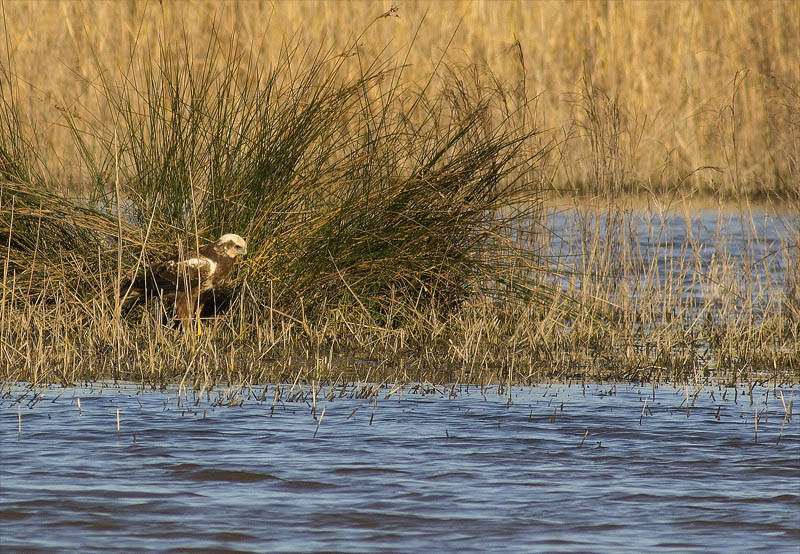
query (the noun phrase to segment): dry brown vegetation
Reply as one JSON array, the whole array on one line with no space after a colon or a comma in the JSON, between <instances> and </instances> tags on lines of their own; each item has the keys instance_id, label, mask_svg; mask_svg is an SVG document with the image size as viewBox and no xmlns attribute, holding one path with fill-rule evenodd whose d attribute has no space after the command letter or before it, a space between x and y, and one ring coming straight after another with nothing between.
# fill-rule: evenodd
<instances>
[{"instance_id":1,"label":"dry brown vegetation","mask_svg":"<svg viewBox=\"0 0 800 554\"><path fill-rule=\"evenodd\" d=\"M1 60L19 84L17 103L39 132L48 158L71 167L75 145L63 123L64 113L110 117L102 108L101 80L111 75L136 73L140 60L158 56L160 48L181 49L187 42L202 51L212 33L255 53L266 68L279 62L285 45L296 37L344 51L356 36L362 59L370 59L383 50L409 65L403 73L403 86L423 86L442 58L455 65L478 64L509 88L508 102L529 101L529 123L545 131L555 147L547 166L547 184L566 192L667 191L780 198L797 193L800 168L800 5L789 1L630 2L559 2L485 1L403 2L394 16L383 18L362 33L377 16L390 10L391 2L114 2L3 2L5 46L11 52Z\"/></svg>"},{"instance_id":2,"label":"dry brown vegetation","mask_svg":"<svg viewBox=\"0 0 800 554\"><path fill-rule=\"evenodd\" d=\"M0 159L0 235L4 254L0 308L0 365L4 384L119 379L160 387L176 381L204 389L224 383L347 382L528 383L548 379L763 383L800 380L800 276L797 265L800 203L800 10L794 2L631 3L489 2L403 3L398 11L369 2L147 2L5 2ZM187 334L158 323L160 306L131 307L117 291L121 281L179 244L187 250L226 231L247 236L251 254L220 299L224 314L204 322L202 335ZM705 246L690 234L675 250L670 272L640 248L623 193L637 193L650 212L677 211L687 219L698 195L734 202L745 221L755 198L785 215L789 230L769 255L789 261L778 278L750 279L760 237L749 238L744 266L726 250L724 226ZM578 248L569 259L548 257L556 229L549 227L545 197L577 195ZM647 233L659 242L664 224L656 217ZM703 247L718 249L712 265L697 254Z\"/></svg>"}]
</instances>

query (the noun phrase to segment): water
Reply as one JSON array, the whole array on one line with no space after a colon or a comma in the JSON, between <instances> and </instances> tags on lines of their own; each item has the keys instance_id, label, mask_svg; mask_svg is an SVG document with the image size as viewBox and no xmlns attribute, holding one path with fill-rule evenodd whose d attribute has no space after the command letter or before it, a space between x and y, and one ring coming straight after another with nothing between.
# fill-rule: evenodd
<instances>
[{"instance_id":1,"label":"water","mask_svg":"<svg viewBox=\"0 0 800 554\"><path fill-rule=\"evenodd\" d=\"M241 407L222 407L230 398L214 394L199 398L127 388L52 388L17 403L8 395L0 406L0 484L0 545L4 551L113 550L130 551L204 549L219 551L343 550L442 551L744 551L797 552L800 547L800 422L785 419L784 403L800 398L795 387L781 391L712 388L684 389L600 385L572 386L513 388L510 398L495 389L461 388L453 399L448 388L402 389L387 399L388 388L372 399L317 397L316 416L325 410L319 427L307 402L272 402L273 386L267 389L264 402L243 394Z\"/></svg>"},{"instance_id":2,"label":"water","mask_svg":"<svg viewBox=\"0 0 800 554\"><path fill-rule=\"evenodd\" d=\"M588 210L565 209L551 214L547 220L548 229L553 231L548 252L565 269L585 273L592 246L591 239L597 235L600 244L609 244L614 251L628 251L630 266L615 277L643 285L652 274L651 261L655 262L658 285L677 287L685 299L693 301L697 306L716 299L723 293L732 292L743 301L747 293L756 313L777 292L782 291L798 254L799 245L794 243L800 220L796 214L784 215L757 209L743 212L708 209L696 210L686 214L667 211L643 210L618 214L612 217L605 213Z\"/></svg>"}]
</instances>

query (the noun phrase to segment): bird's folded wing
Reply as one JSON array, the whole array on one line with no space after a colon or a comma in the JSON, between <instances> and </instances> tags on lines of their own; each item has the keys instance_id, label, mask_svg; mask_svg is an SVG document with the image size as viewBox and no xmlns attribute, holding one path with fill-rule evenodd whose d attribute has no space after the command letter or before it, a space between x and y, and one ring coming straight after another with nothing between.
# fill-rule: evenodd
<instances>
[{"instance_id":1,"label":"bird's folded wing","mask_svg":"<svg viewBox=\"0 0 800 554\"><path fill-rule=\"evenodd\" d=\"M207 279L214 271L216 265L211 259L204 257L196 257L179 261L171 260L155 264L152 268L154 275L158 281L164 284L169 283L173 284L179 288L182 288L187 285L191 286Z\"/></svg>"}]
</instances>

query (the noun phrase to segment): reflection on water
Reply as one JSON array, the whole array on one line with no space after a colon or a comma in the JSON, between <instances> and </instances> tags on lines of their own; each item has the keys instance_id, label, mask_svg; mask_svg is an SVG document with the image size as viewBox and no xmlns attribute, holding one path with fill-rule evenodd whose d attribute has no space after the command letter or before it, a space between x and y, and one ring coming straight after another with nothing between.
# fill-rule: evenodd
<instances>
[{"instance_id":1,"label":"reflection on water","mask_svg":"<svg viewBox=\"0 0 800 554\"><path fill-rule=\"evenodd\" d=\"M450 399L449 388L413 394L406 389L386 399L387 388L377 400L317 397L316 417L325 410L319 428L307 403L272 403L273 386L266 391L266 403L244 395L242 407L214 407L218 396L191 397L123 389L49 389L35 400L32 393L17 405L13 391L0 406L1 483L0 530L3 550L161 550L172 549L253 550L443 550L550 551L689 550L693 549L795 551L800 543L800 423L784 416L797 390L748 390L575 385L513 389L510 398L493 389L468 388Z\"/></svg>"}]
</instances>

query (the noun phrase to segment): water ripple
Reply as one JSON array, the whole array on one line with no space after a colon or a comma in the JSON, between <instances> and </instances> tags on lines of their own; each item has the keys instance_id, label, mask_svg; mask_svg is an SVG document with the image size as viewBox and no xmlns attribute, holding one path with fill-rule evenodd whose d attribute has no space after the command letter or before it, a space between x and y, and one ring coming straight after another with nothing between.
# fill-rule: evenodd
<instances>
[{"instance_id":1,"label":"water ripple","mask_svg":"<svg viewBox=\"0 0 800 554\"><path fill-rule=\"evenodd\" d=\"M251 399L241 408L215 408L213 394L202 399L128 389L51 389L31 407L6 401L0 405L0 547L5 551L103 550L144 551L448 550L469 551L639 551L766 550L796 552L800 541L800 431L796 417L787 421L773 390L758 390L759 424L756 436L750 396L729 394L726 402L718 390L698 394L687 411L685 391L617 386L514 389L510 399L495 389L472 389L452 399L440 394L414 395L406 389L368 409L364 399L320 400L327 412L320 427L306 404L288 404L272 412L270 403Z\"/></svg>"}]
</instances>

